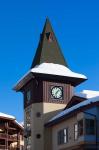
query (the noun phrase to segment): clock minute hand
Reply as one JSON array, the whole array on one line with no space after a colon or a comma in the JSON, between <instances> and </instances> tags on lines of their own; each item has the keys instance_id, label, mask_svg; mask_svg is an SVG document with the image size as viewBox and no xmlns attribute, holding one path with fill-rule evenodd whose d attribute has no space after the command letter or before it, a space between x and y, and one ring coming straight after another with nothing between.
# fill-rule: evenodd
<instances>
[{"instance_id":1,"label":"clock minute hand","mask_svg":"<svg viewBox=\"0 0 99 150\"><path fill-rule=\"evenodd\" d=\"M56 92L56 96L59 91L59 88Z\"/></svg>"}]
</instances>

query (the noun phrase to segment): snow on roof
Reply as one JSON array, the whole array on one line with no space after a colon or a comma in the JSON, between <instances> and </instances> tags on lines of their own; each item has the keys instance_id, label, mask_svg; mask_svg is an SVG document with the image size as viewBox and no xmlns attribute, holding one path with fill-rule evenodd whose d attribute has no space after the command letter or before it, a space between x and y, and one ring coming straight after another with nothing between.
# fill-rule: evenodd
<instances>
[{"instance_id":1,"label":"snow on roof","mask_svg":"<svg viewBox=\"0 0 99 150\"><path fill-rule=\"evenodd\" d=\"M21 125L24 126L24 122L20 122Z\"/></svg>"},{"instance_id":2,"label":"snow on roof","mask_svg":"<svg viewBox=\"0 0 99 150\"><path fill-rule=\"evenodd\" d=\"M11 115L5 114L0 112L0 117L8 118L11 119L15 119L15 117Z\"/></svg>"},{"instance_id":3,"label":"snow on roof","mask_svg":"<svg viewBox=\"0 0 99 150\"><path fill-rule=\"evenodd\" d=\"M26 83L32 78L33 78L33 74L31 73L46 74L53 75L68 77L81 79L85 79L86 81L87 77L86 76L78 73L73 72L68 68L65 66L59 64L49 63L43 63L41 64L36 66L27 72L16 84L13 89L17 91Z\"/></svg>"},{"instance_id":4,"label":"snow on roof","mask_svg":"<svg viewBox=\"0 0 99 150\"><path fill-rule=\"evenodd\" d=\"M6 118L14 120L16 124L17 123L21 128L24 128L22 124L18 122L14 116L3 113L0 112L0 117L2 118Z\"/></svg>"},{"instance_id":5,"label":"snow on roof","mask_svg":"<svg viewBox=\"0 0 99 150\"><path fill-rule=\"evenodd\" d=\"M98 96L99 96L99 91L86 90L82 90L84 91L74 94L77 96L78 96L86 98L92 98Z\"/></svg>"},{"instance_id":6,"label":"snow on roof","mask_svg":"<svg viewBox=\"0 0 99 150\"><path fill-rule=\"evenodd\" d=\"M63 76L70 77L80 78L87 79L87 77L81 74L76 73L71 71L70 69L65 66L59 64L49 63L43 63L39 65L38 65L32 69L31 68L31 72L36 73L46 74L55 75Z\"/></svg>"},{"instance_id":7,"label":"snow on roof","mask_svg":"<svg viewBox=\"0 0 99 150\"><path fill-rule=\"evenodd\" d=\"M99 96L93 98L91 98L85 101L81 102L80 103L76 105L61 112L57 115L53 117L53 118L48 121L48 123L49 123L64 116L74 111L74 110L78 110L77 109L90 104L92 103L99 102Z\"/></svg>"},{"instance_id":8,"label":"snow on roof","mask_svg":"<svg viewBox=\"0 0 99 150\"><path fill-rule=\"evenodd\" d=\"M22 128L24 128L22 123L19 123L16 119L15 122L17 124Z\"/></svg>"}]
</instances>

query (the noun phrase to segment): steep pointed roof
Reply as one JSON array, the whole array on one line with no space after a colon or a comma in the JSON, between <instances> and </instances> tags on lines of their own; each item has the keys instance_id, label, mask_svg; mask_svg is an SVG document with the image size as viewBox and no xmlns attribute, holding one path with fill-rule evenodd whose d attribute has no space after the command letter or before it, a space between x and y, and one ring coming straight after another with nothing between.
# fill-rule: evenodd
<instances>
[{"instance_id":1,"label":"steep pointed roof","mask_svg":"<svg viewBox=\"0 0 99 150\"><path fill-rule=\"evenodd\" d=\"M65 66L68 67L68 66L65 60L61 50L58 43L54 33L52 27L48 18L46 20L42 34L40 35L40 39L36 53L34 58L32 64L31 68L34 68L35 66L45 62L50 63L60 64Z\"/></svg>"}]
</instances>

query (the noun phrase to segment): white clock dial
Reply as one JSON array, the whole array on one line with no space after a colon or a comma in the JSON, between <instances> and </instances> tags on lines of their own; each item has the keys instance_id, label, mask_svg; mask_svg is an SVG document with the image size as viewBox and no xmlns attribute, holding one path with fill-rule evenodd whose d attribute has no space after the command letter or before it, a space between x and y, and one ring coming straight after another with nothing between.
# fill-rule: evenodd
<instances>
[{"instance_id":1,"label":"white clock dial","mask_svg":"<svg viewBox=\"0 0 99 150\"><path fill-rule=\"evenodd\" d=\"M63 88L58 86L56 86L52 88L51 91L52 98L58 99L62 99L63 93Z\"/></svg>"}]
</instances>

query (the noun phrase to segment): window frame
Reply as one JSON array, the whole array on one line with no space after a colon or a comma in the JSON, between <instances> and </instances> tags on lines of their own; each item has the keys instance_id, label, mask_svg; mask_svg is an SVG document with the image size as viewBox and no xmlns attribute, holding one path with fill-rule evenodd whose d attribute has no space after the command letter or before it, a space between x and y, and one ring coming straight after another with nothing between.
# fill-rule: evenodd
<instances>
[{"instance_id":1,"label":"window frame","mask_svg":"<svg viewBox=\"0 0 99 150\"><path fill-rule=\"evenodd\" d=\"M29 150L31 149L31 136L29 136L26 140L26 149Z\"/></svg>"},{"instance_id":2,"label":"window frame","mask_svg":"<svg viewBox=\"0 0 99 150\"><path fill-rule=\"evenodd\" d=\"M78 121L78 137L85 135L84 134L84 120L82 119ZM79 125L79 124L82 120L82 126Z\"/></svg>"},{"instance_id":3,"label":"window frame","mask_svg":"<svg viewBox=\"0 0 99 150\"><path fill-rule=\"evenodd\" d=\"M26 91L26 98L28 104L31 100L31 90L30 89Z\"/></svg>"},{"instance_id":4,"label":"window frame","mask_svg":"<svg viewBox=\"0 0 99 150\"><path fill-rule=\"evenodd\" d=\"M96 125L95 120L95 119L90 118L86 118L85 120L85 131L85 135L95 135L96 133L95 123ZM92 128L91 126L91 121L93 121L94 125ZM90 121L88 122L86 122L86 121ZM87 123L89 124L86 124ZM87 125L88 125L88 126L87 127ZM93 131L92 132L92 130L93 130ZM88 134L88 132L89 132L89 133Z\"/></svg>"},{"instance_id":5,"label":"window frame","mask_svg":"<svg viewBox=\"0 0 99 150\"><path fill-rule=\"evenodd\" d=\"M74 140L76 141L78 138L78 123L75 123L74 126ZM75 126L77 125L77 131L75 127ZM77 137L76 138L76 136L77 136Z\"/></svg>"},{"instance_id":6,"label":"window frame","mask_svg":"<svg viewBox=\"0 0 99 150\"><path fill-rule=\"evenodd\" d=\"M59 130L57 134L57 139L58 145L60 145L68 143L68 128L64 128L64 129Z\"/></svg>"},{"instance_id":7,"label":"window frame","mask_svg":"<svg viewBox=\"0 0 99 150\"><path fill-rule=\"evenodd\" d=\"M31 110L27 110L26 113L26 127L27 129L31 128Z\"/></svg>"}]
</instances>

